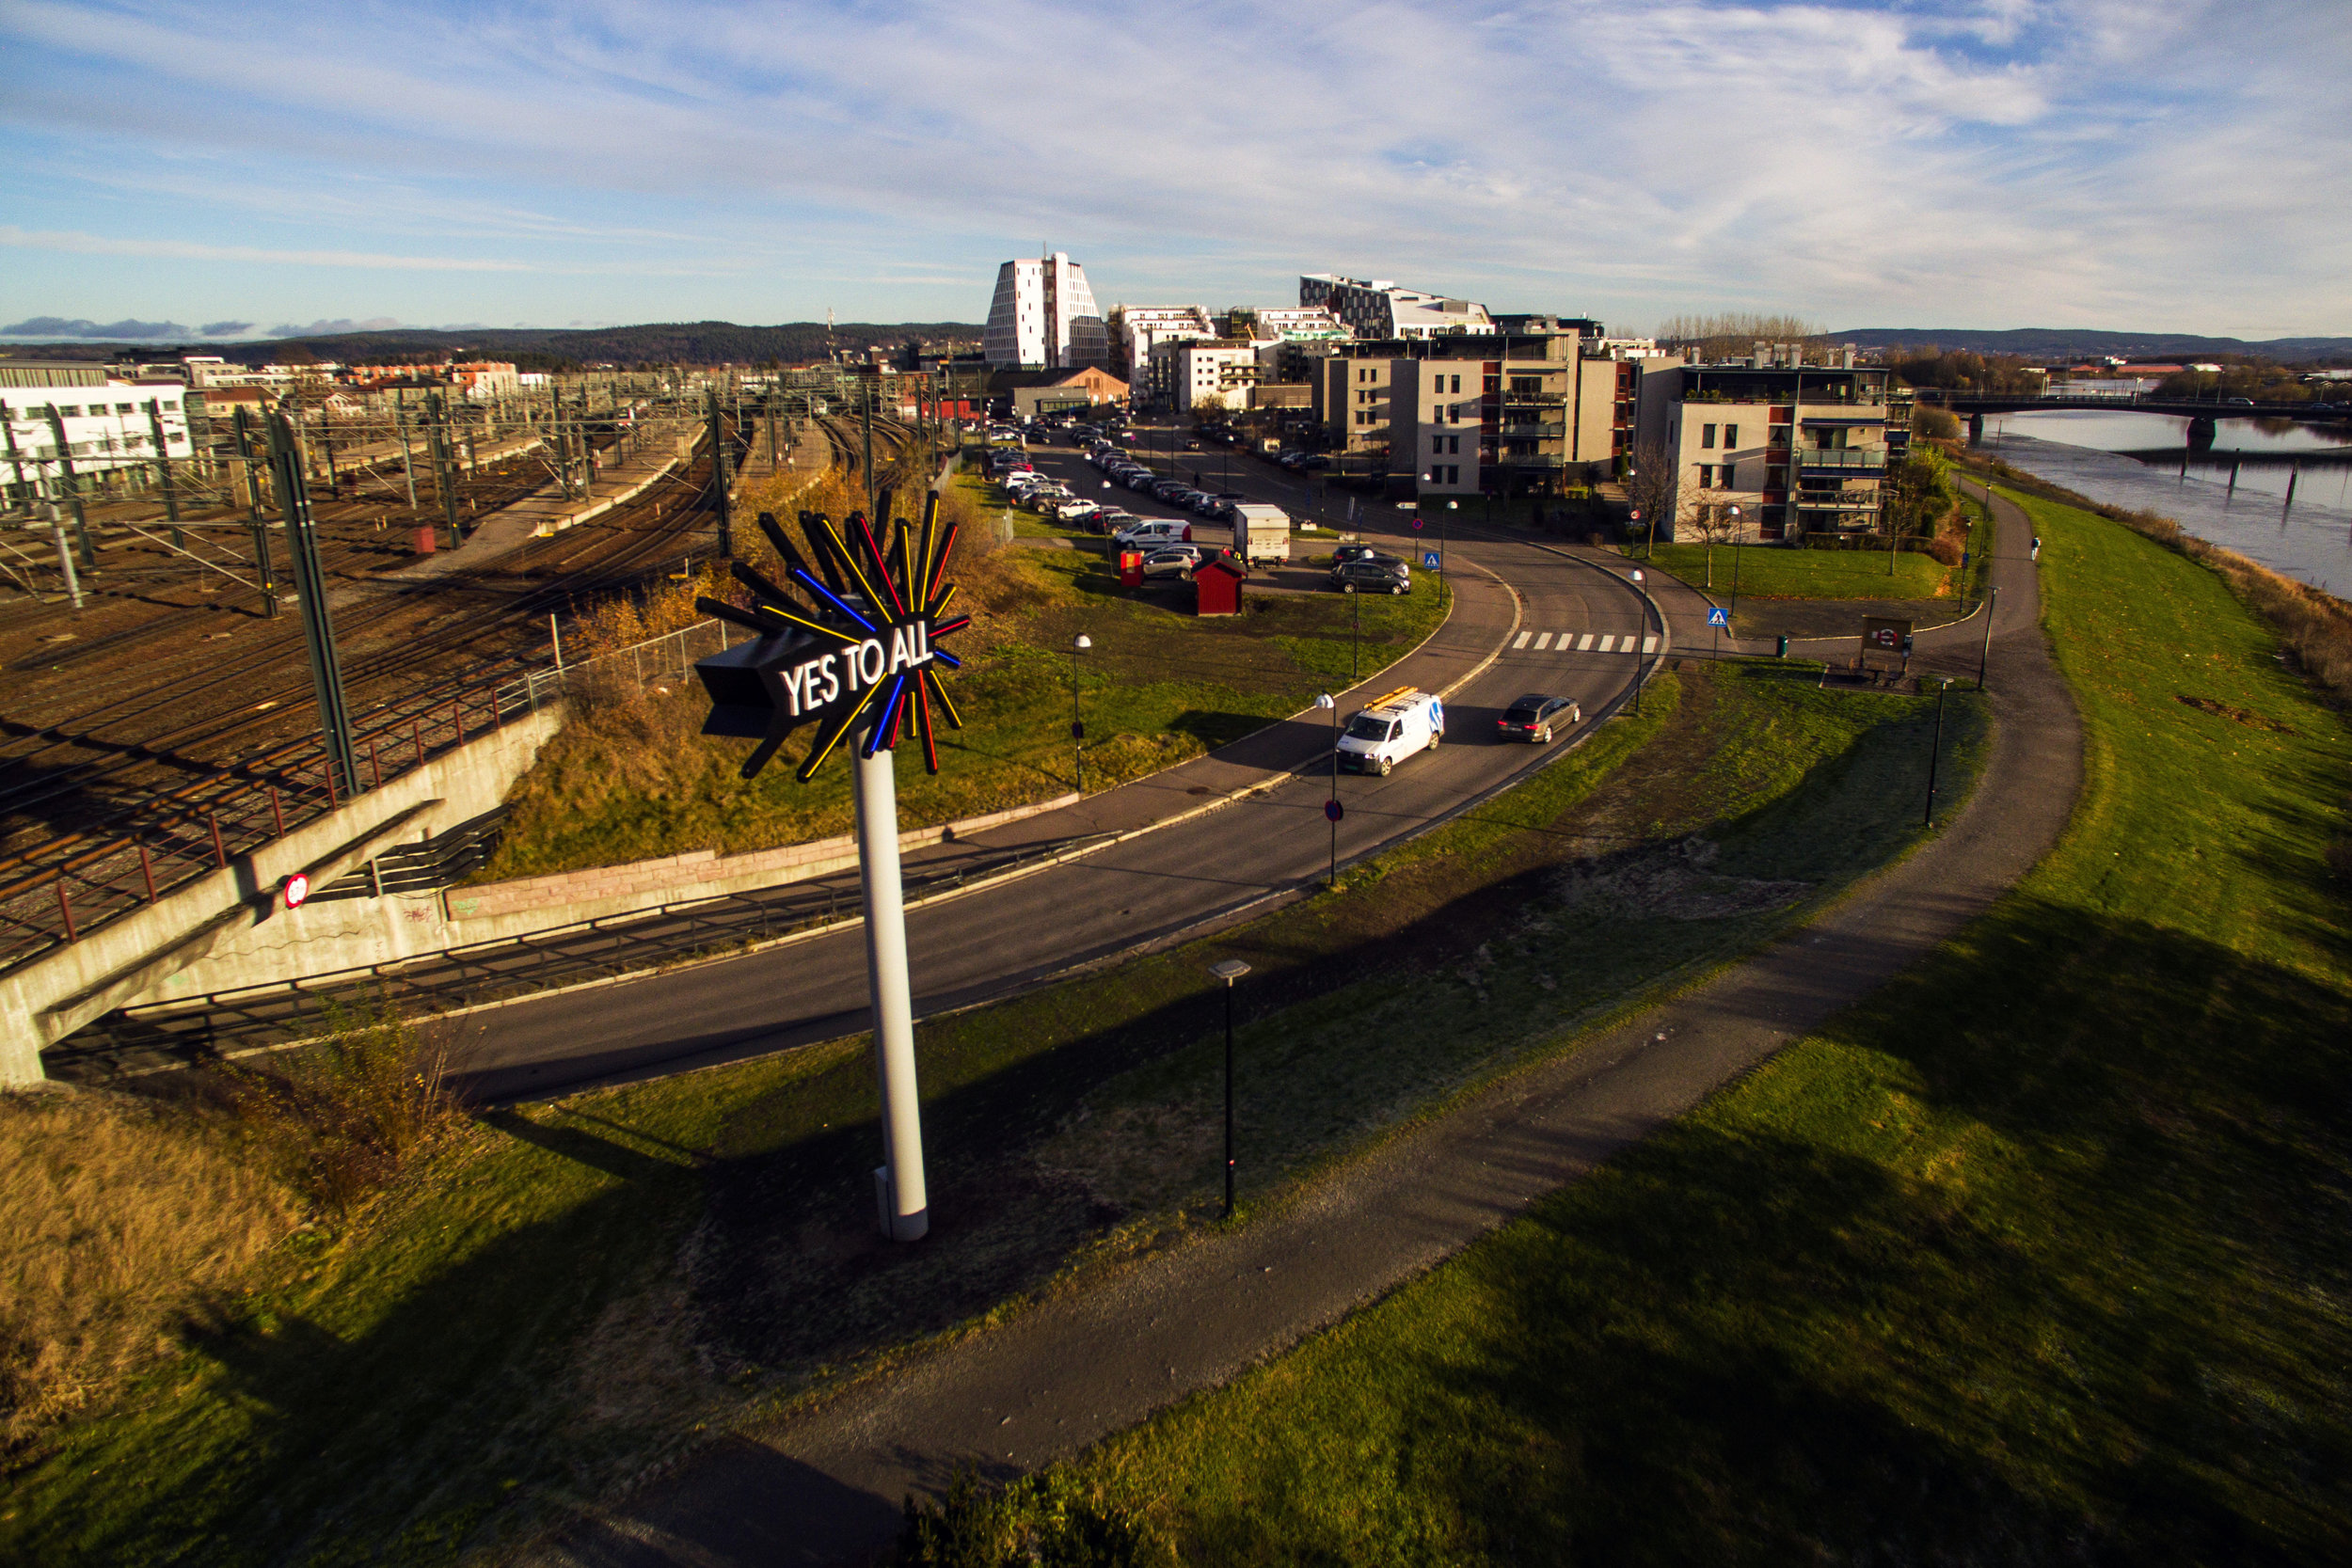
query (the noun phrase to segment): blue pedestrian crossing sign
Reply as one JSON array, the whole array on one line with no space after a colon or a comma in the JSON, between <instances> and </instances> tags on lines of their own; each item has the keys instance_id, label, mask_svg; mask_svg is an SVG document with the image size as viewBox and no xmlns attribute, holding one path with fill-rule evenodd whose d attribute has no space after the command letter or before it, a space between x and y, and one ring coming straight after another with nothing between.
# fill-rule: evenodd
<instances>
[{"instance_id":1,"label":"blue pedestrian crossing sign","mask_svg":"<svg viewBox=\"0 0 2352 1568\"><path fill-rule=\"evenodd\" d=\"M1709 610L1707 620L1709 626L1722 627L1727 626L1731 621L1727 609L1716 607Z\"/></svg>"},{"instance_id":2,"label":"blue pedestrian crossing sign","mask_svg":"<svg viewBox=\"0 0 2352 1568\"><path fill-rule=\"evenodd\" d=\"M1423 551L1422 564L1424 569L1437 570L1440 564L1438 553L1434 551Z\"/></svg>"}]
</instances>

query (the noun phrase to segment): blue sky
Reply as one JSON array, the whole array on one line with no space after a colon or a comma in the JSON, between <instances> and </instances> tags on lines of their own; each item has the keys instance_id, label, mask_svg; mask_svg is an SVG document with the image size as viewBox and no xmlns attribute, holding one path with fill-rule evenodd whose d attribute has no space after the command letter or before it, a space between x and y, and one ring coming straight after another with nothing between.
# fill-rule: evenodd
<instances>
[{"instance_id":1,"label":"blue sky","mask_svg":"<svg viewBox=\"0 0 2352 1568\"><path fill-rule=\"evenodd\" d=\"M980 320L997 261L1050 244L1085 262L1101 303L1289 304L1300 270L1378 276L1514 308L1588 313L1637 332L1676 311L1788 309L1831 326L2099 326L2241 335L2352 334L2352 7L2344 0L1974 0L1895 5L1645 3L1625 0L1488 5L983 3L437 4L0 0L0 326L35 317L272 327L330 322L562 325L671 320Z\"/></svg>"}]
</instances>

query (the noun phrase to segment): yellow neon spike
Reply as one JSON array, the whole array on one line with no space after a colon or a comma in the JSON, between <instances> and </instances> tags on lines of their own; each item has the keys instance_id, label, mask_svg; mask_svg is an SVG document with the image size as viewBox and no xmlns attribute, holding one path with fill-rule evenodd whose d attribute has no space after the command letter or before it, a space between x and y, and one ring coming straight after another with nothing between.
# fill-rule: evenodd
<instances>
[{"instance_id":1,"label":"yellow neon spike","mask_svg":"<svg viewBox=\"0 0 2352 1568\"><path fill-rule=\"evenodd\" d=\"M835 547L841 562L848 569L873 614L886 621L888 601L876 594L872 586L865 578L854 556L829 520L818 518L819 523L828 538Z\"/></svg>"},{"instance_id":2,"label":"yellow neon spike","mask_svg":"<svg viewBox=\"0 0 2352 1568\"><path fill-rule=\"evenodd\" d=\"M951 584L926 613L930 618L936 620L948 603L954 598L960 585Z\"/></svg>"},{"instance_id":3,"label":"yellow neon spike","mask_svg":"<svg viewBox=\"0 0 2352 1568\"><path fill-rule=\"evenodd\" d=\"M761 600L755 607L758 610L804 628L824 634L854 647L861 640L853 636L785 611Z\"/></svg>"},{"instance_id":4,"label":"yellow neon spike","mask_svg":"<svg viewBox=\"0 0 2352 1568\"><path fill-rule=\"evenodd\" d=\"M834 727L831 738L803 764L800 773L803 779L813 774L855 725L857 720L871 704L882 687L878 685L868 688L865 696L845 713L841 721Z\"/></svg>"},{"instance_id":5,"label":"yellow neon spike","mask_svg":"<svg viewBox=\"0 0 2352 1568\"><path fill-rule=\"evenodd\" d=\"M944 683L929 668L919 671L920 677L928 684L930 693L938 699L951 726L960 731L963 726L961 717L947 694Z\"/></svg>"}]
</instances>

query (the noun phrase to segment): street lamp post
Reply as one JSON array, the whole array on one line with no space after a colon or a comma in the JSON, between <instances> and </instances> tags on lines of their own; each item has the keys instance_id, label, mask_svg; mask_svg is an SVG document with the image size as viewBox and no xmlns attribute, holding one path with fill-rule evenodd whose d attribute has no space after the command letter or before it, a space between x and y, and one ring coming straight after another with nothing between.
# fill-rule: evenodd
<instances>
[{"instance_id":1,"label":"street lamp post","mask_svg":"<svg viewBox=\"0 0 2352 1568\"><path fill-rule=\"evenodd\" d=\"M1073 641L1072 654L1073 722L1072 736L1073 743L1073 767L1076 792L1084 793L1083 764L1084 728L1080 712L1079 670L1079 656L1091 648L1090 638L1080 633Z\"/></svg>"},{"instance_id":2,"label":"street lamp post","mask_svg":"<svg viewBox=\"0 0 2352 1568\"><path fill-rule=\"evenodd\" d=\"M1226 959L1210 966L1210 972L1225 982L1224 1097L1223 1118L1224 1143L1224 1175L1223 1217L1230 1220L1233 1212L1235 1179L1233 1069L1233 983L1250 972L1250 965L1240 959Z\"/></svg>"},{"instance_id":3,"label":"street lamp post","mask_svg":"<svg viewBox=\"0 0 2352 1568\"><path fill-rule=\"evenodd\" d=\"M1986 620L1980 653L1978 690L1982 691L1985 688L1989 659L1989 646L1992 635L1994 617L1997 611L1998 585L1991 589L1988 602L1985 608Z\"/></svg>"},{"instance_id":4,"label":"street lamp post","mask_svg":"<svg viewBox=\"0 0 2352 1568\"><path fill-rule=\"evenodd\" d=\"M1343 814L1336 794L1338 764L1337 738L1337 705L1335 696L1323 692L1316 698L1316 706L1330 713L1331 739L1329 764L1329 795L1325 811L1329 827L1329 860L1327 886L1336 887L1336 832Z\"/></svg>"},{"instance_id":5,"label":"street lamp post","mask_svg":"<svg viewBox=\"0 0 2352 1568\"><path fill-rule=\"evenodd\" d=\"M1944 701L1950 683L1948 677L1939 680L1934 730L1932 738L1922 828L1931 828L1937 787L1937 766L1940 755L1941 736L1944 719Z\"/></svg>"},{"instance_id":6,"label":"street lamp post","mask_svg":"<svg viewBox=\"0 0 2352 1568\"><path fill-rule=\"evenodd\" d=\"M1646 638L1647 633L1648 601L1641 586L1645 578L1642 569L1636 568L1631 571L1631 579L1642 601L1642 637ZM1636 717L1640 716L1642 692L1645 683L1639 642L1636 646L1636 682L1634 694L1633 712Z\"/></svg>"},{"instance_id":7,"label":"street lamp post","mask_svg":"<svg viewBox=\"0 0 2352 1568\"><path fill-rule=\"evenodd\" d=\"M1732 520L1732 538L1735 558L1734 578L1731 593L1730 612L1736 616L1740 577L1740 547L1743 514L1740 506L1733 504L1728 508L1728 515Z\"/></svg>"}]
</instances>

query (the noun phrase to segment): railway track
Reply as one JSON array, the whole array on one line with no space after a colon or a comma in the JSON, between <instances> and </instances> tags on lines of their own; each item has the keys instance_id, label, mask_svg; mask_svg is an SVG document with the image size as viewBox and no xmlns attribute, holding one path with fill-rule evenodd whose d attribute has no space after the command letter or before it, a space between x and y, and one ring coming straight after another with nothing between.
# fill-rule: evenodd
<instances>
[{"instance_id":1,"label":"railway track","mask_svg":"<svg viewBox=\"0 0 2352 1568\"><path fill-rule=\"evenodd\" d=\"M135 647L221 612L176 606L164 627L127 627L84 656L94 667L74 684L71 710L46 713L17 703L0 722L0 811L9 831L0 840L0 971L20 964L340 803L315 725L314 700L296 618L242 621L262 634L231 652L182 645L162 674ZM371 575L348 561L335 615L345 684L360 746L362 785L395 775L537 701L544 616L583 598L642 584L652 572L715 547L693 537L714 521L707 443L686 466L631 502L561 535L532 539L483 567L408 585L354 588ZM900 464L913 434L896 420L873 422L875 469ZM837 462L855 472L864 454L864 434L836 420L821 422ZM726 433L739 472L755 420Z\"/></svg>"}]
</instances>

